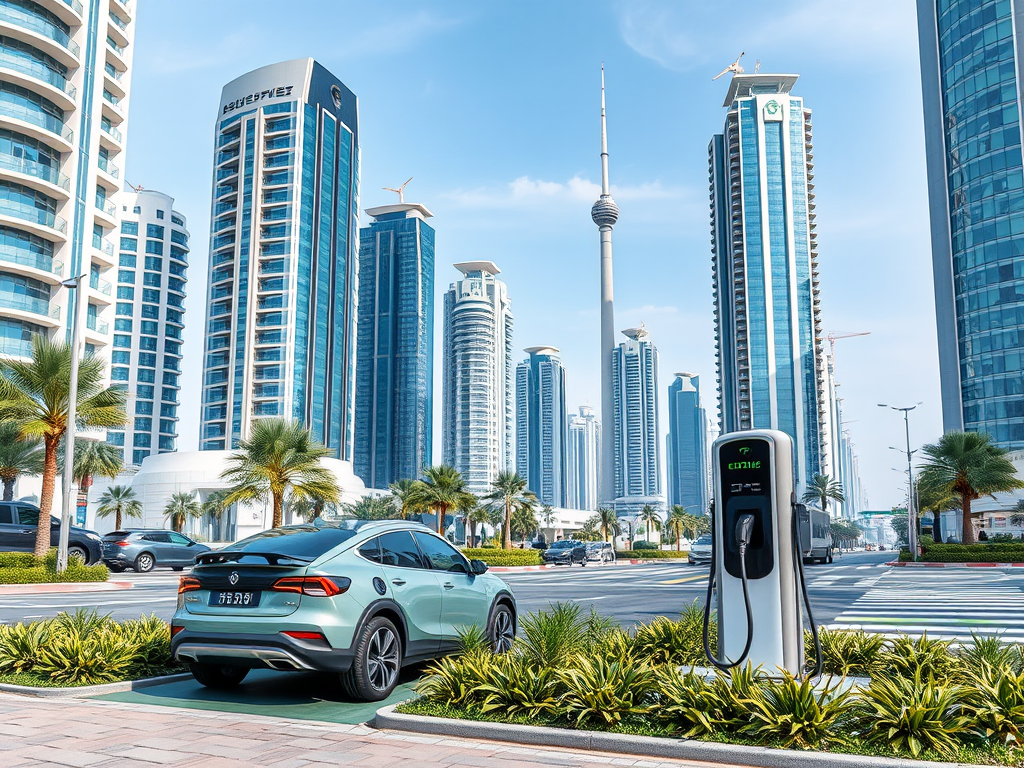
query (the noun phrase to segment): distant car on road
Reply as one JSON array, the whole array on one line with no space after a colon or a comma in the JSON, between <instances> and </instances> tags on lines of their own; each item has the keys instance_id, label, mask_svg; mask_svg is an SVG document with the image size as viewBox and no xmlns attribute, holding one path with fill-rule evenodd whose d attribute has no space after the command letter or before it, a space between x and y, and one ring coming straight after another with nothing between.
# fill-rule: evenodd
<instances>
[{"instance_id":1,"label":"distant car on road","mask_svg":"<svg viewBox=\"0 0 1024 768\"><path fill-rule=\"evenodd\" d=\"M712 559L712 546L713 542L711 534L703 534L691 544L688 557L688 564L710 564Z\"/></svg>"},{"instance_id":2,"label":"distant car on road","mask_svg":"<svg viewBox=\"0 0 1024 768\"><path fill-rule=\"evenodd\" d=\"M34 552L40 511L36 506L23 502L0 502L0 551L11 552ZM102 554L100 536L96 532L76 526L69 526L68 553L70 557L77 557L89 565L99 562ZM58 546L60 533L60 519L51 515L50 522L50 542L53 547Z\"/></svg>"},{"instance_id":3,"label":"distant car on road","mask_svg":"<svg viewBox=\"0 0 1024 768\"><path fill-rule=\"evenodd\" d=\"M160 529L133 529L114 531L103 536L103 561L112 571L119 572L131 568L140 573L148 572L158 567L169 567L176 571L192 566L197 555L210 551L210 547L199 543L177 532Z\"/></svg>"},{"instance_id":4,"label":"distant car on road","mask_svg":"<svg viewBox=\"0 0 1024 768\"><path fill-rule=\"evenodd\" d=\"M373 702L386 698L395 688L402 667L458 650L461 630L473 625L485 630L490 647L500 653L510 649L516 633L516 602L504 581L489 573L483 560L468 560L444 539L422 524L396 520L343 520L281 527L255 534L224 549L203 553L190 574L181 577L176 611L171 622L171 652L176 660L187 663L197 682L216 689L238 685L251 668L338 674L347 695Z\"/></svg>"},{"instance_id":5,"label":"distant car on road","mask_svg":"<svg viewBox=\"0 0 1024 768\"><path fill-rule=\"evenodd\" d=\"M552 564L564 564L570 566L577 563L585 567L587 560L587 550L586 543L569 539L553 542L549 548L542 553L542 557L545 563Z\"/></svg>"},{"instance_id":6,"label":"distant car on road","mask_svg":"<svg viewBox=\"0 0 1024 768\"><path fill-rule=\"evenodd\" d=\"M616 558L614 547L610 542L588 542L586 546L587 556L587 560L591 562L614 563Z\"/></svg>"}]
</instances>

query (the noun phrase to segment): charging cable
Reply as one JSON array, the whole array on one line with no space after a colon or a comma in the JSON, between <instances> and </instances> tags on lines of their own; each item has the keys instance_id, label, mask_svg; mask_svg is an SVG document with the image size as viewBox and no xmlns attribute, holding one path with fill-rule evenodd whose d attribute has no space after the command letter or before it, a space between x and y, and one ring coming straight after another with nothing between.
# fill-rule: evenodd
<instances>
[{"instance_id":1,"label":"charging cable","mask_svg":"<svg viewBox=\"0 0 1024 768\"><path fill-rule=\"evenodd\" d=\"M717 537L713 537L713 548L706 600L704 608L703 641L706 657L718 670L727 671L743 663L748 656L753 637L753 616L748 591L748 581L746 569L746 553L752 537L755 520L754 514L740 515L736 525L735 535L739 556L742 587L746 616L747 632L745 645L738 659L734 661L721 661L713 655L710 647L709 630L711 605L713 585L715 584L717 555L714 549L717 544Z\"/></svg>"},{"instance_id":2,"label":"charging cable","mask_svg":"<svg viewBox=\"0 0 1024 768\"><path fill-rule=\"evenodd\" d=\"M800 545L798 528L799 520L799 507L793 503L793 514L792 534L793 542L793 556L795 561L803 602L806 609L816 654L815 666L811 677L816 678L821 675L823 666L823 658L818 629L814 619L807 590L803 559L803 553ZM800 641L804 642L802 636Z\"/></svg>"}]
</instances>

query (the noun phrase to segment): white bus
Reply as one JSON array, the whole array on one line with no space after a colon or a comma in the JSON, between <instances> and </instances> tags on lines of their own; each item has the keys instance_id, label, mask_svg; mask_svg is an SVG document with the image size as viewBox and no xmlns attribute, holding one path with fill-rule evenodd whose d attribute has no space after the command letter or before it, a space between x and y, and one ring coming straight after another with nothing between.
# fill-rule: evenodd
<instances>
[{"instance_id":1,"label":"white bus","mask_svg":"<svg viewBox=\"0 0 1024 768\"><path fill-rule=\"evenodd\" d=\"M798 521L799 537L804 563L833 563L833 543L830 531L831 518L829 514L816 507L808 505L804 505L799 508L799 517Z\"/></svg>"}]
</instances>

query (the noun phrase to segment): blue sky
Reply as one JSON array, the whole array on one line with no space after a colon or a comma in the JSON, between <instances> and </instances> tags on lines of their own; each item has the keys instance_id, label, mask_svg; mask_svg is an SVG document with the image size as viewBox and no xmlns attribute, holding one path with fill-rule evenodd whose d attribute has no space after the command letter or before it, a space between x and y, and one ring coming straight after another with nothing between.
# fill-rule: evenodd
<instances>
[{"instance_id":1,"label":"blue sky","mask_svg":"<svg viewBox=\"0 0 1024 768\"><path fill-rule=\"evenodd\" d=\"M214 120L222 84L258 66L312 55L360 97L361 208L390 202L394 195L381 190L414 176L406 197L432 209L437 237L437 308L459 260L488 259L499 264L513 303L517 348L545 344L562 349L570 405L599 402L598 233L588 214L599 185L599 67L606 62L613 193L622 211L614 233L616 324L621 329L645 322L660 353L660 392L663 399L673 371L698 372L708 409L715 407L707 168L707 142L722 126L727 78L710 80L743 50L747 71L799 73L796 91L813 111L817 205L825 330L838 332L869 331L871 336L837 342L837 377L873 509L887 508L906 494L899 456L888 447L902 445L902 423L876 403L922 404L911 421L914 445L936 439L941 432L915 15L911 0L702 1L353 3L177 0L139 3L128 141L127 181L172 195L189 222L192 241L179 449L197 447Z\"/></svg>"}]
</instances>

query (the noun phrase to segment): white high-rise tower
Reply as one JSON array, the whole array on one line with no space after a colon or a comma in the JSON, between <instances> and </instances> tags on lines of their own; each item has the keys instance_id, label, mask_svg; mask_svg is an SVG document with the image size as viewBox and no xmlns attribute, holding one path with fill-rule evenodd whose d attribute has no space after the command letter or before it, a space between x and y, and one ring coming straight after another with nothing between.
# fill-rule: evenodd
<instances>
[{"instance_id":1,"label":"white high-rise tower","mask_svg":"<svg viewBox=\"0 0 1024 768\"><path fill-rule=\"evenodd\" d=\"M618 218L619 210L610 193L605 106L604 68L602 64L601 106L602 170L602 194L592 208L592 218L600 232L601 317L601 419L604 425L614 424L612 355L615 349L614 314L613 303L612 229ZM611 440L602 441L600 504L610 504L616 497L614 484L615 472L614 447Z\"/></svg>"}]
</instances>

